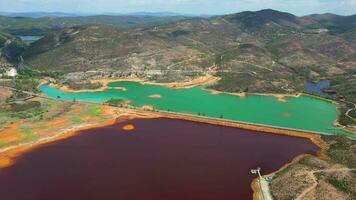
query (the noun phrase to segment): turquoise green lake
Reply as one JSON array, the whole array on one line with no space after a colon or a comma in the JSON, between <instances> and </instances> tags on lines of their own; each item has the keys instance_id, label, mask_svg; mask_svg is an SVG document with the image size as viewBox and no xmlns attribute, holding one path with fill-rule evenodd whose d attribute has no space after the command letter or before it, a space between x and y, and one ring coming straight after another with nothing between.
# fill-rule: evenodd
<instances>
[{"instance_id":1,"label":"turquoise green lake","mask_svg":"<svg viewBox=\"0 0 356 200\"><path fill-rule=\"evenodd\" d=\"M308 131L319 132L326 134L342 134L353 135L337 129L333 124L338 115L337 107L330 102L308 96L302 96L298 98L290 97L286 97L287 103L277 101L276 97L257 95L249 95L245 97L240 97L229 94L211 94L207 91L203 90L205 86L183 89L170 89L163 86L143 84L136 82L115 82L108 84L111 88L101 92L65 93L46 84L40 86L40 90L49 97L55 98L59 97L65 100L74 100L92 102L104 102L112 98L129 100L134 107L141 107L145 105L153 105L157 110L177 112L198 115L198 114L210 117L239 121L304 130ZM163 98L150 98L147 96L158 94ZM126 87L126 91L115 89L115 87Z\"/></svg>"}]
</instances>

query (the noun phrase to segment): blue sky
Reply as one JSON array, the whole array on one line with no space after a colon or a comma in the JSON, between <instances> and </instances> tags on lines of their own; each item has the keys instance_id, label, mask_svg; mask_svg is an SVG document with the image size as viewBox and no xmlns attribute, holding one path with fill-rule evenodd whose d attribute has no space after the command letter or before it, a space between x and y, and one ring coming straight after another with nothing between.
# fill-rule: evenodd
<instances>
[{"instance_id":1,"label":"blue sky","mask_svg":"<svg viewBox=\"0 0 356 200\"><path fill-rule=\"evenodd\" d=\"M252 11L268 8L289 12L298 15L305 15L315 13L324 13L328 12L345 15L356 14L356 0L0 0L0 11L7 12L35 12L39 11L52 12L70 12L93 13L113 12L122 13L136 12L140 11L153 12L174 12L194 14L221 14L232 13L249 10Z\"/></svg>"}]
</instances>

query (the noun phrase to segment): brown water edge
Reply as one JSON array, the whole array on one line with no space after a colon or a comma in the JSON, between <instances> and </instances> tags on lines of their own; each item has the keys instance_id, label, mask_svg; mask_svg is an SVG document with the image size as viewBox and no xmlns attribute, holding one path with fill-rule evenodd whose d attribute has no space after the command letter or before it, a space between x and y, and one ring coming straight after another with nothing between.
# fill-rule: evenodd
<instances>
[{"instance_id":1,"label":"brown water edge","mask_svg":"<svg viewBox=\"0 0 356 200\"><path fill-rule=\"evenodd\" d=\"M296 156L305 153L316 154L318 148L309 140L295 137L268 134L233 128L171 119L160 118L156 119L142 119L130 120L105 127L82 131L72 137L49 144L44 145L18 158L15 164L10 167L3 169L0 173L0 189L1 199L15 200L39 199L156 199L252 199L252 192L250 184L254 176L250 174L249 169L258 166L262 167L263 173L269 173L276 170ZM128 134L121 128L132 123L136 127Z\"/></svg>"}]
</instances>

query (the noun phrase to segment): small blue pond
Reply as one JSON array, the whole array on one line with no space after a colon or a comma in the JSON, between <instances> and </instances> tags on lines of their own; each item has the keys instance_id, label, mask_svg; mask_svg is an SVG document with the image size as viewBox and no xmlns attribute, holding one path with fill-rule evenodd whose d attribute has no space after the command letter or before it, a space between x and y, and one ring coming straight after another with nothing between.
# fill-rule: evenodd
<instances>
[{"instance_id":1,"label":"small blue pond","mask_svg":"<svg viewBox=\"0 0 356 200\"><path fill-rule=\"evenodd\" d=\"M315 83L313 82L307 82L305 85L304 90L308 93L309 93L320 96L324 97L335 98L336 96L336 94L334 93L327 93L322 90L330 86L330 81L328 80L320 80L320 81Z\"/></svg>"}]
</instances>

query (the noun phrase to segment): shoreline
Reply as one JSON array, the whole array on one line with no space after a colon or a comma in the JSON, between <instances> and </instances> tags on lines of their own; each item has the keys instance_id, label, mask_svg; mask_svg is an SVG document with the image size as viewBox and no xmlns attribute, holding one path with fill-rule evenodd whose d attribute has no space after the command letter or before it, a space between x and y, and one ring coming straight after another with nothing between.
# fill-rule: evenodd
<instances>
[{"instance_id":1,"label":"shoreline","mask_svg":"<svg viewBox=\"0 0 356 200\"><path fill-rule=\"evenodd\" d=\"M328 158L325 153L325 152L328 148L328 146L321 138L321 136L315 140L311 139L312 143L314 143L319 149L316 154L311 156L314 156L321 159L328 159ZM312 154L302 154L295 157L288 163L286 163L277 170L268 174L262 175L262 177L270 176L274 176L277 173L284 170L285 169L291 165L292 165L299 162L302 159L307 156L311 155ZM263 191L260 190L258 186L258 181L259 177L255 177L251 183L251 190L252 188L254 194L253 196L253 200L261 200L261 196L263 195Z\"/></svg>"},{"instance_id":2,"label":"shoreline","mask_svg":"<svg viewBox=\"0 0 356 200\"><path fill-rule=\"evenodd\" d=\"M62 92L67 93L95 92L100 92L104 91L108 89L116 89L116 87L109 87L108 84L112 82L122 82L126 81L131 82L138 82L144 85L153 85L162 86L171 89L186 89L204 85L215 84L221 79L212 75L208 75L203 77L199 77L187 82L160 83L151 81L147 81L143 79L135 77L119 78L110 78L91 80L90 83L99 83L103 85L99 88L95 89L82 89L78 90L72 89L67 86L66 85L62 86L56 83L45 80L40 80L38 87L44 84L48 84L52 87L58 89ZM322 100L327 101L336 105L340 105L337 101L301 92L297 93L290 94L276 93L259 93L237 92L228 92L220 91L212 89L204 88L203 90L209 93L214 95L223 94L227 94L237 96L243 98L249 95L262 96L270 96L275 97L278 102L287 103L286 97L298 98L302 96L307 96L318 99ZM117 87L118 90L127 91L127 88Z\"/></svg>"},{"instance_id":3,"label":"shoreline","mask_svg":"<svg viewBox=\"0 0 356 200\"><path fill-rule=\"evenodd\" d=\"M103 122L89 123L76 125L68 127L54 135L53 136L45 137L33 142L23 143L18 144L1 149L0 150L0 170L4 168L8 167L15 163L17 158L24 154L42 146L48 144L63 140L71 137L82 131L91 129L100 128L112 125L118 123L137 118L146 119L160 117L155 115L142 115L134 113L123 113L118 115ZM117 111L115 108L109 111Z\"/></svg>"},{"instance_id":4,"label":"shoreline","mask_svg":"<svg viewBox=\"0 0 356 200\"><path fill-rule=\"evenodd\" d=\"M84 89L78 90L72 89L67 86L61 86L54 82L50 82L49 80L43 79L39 81L38 89L42 84L48 84L52 87L59 89L61 92L70 93L93 92L101 92L111 88L115 89L115 87L109 87L108 84L112 82L121 82L125 81L132 82L138 82L144 85L156 85L165 87L171 89L184 89L191 88L199 86L215 84L222 79L211 74L205 74L207 75L195 78L190 81L184 82L180 82L162 83L144 80L144 79L136 77L114 78L106 78L100 79L90 80L91 83L99 83L103 85L97 89ZM341 105L338 101L315 95L303 92L292 93L290 94L278 93L274 93L238 92L227 92L215 90L213 89L203 88L203 90L212 94L227 94L237 96L243 98L249 95L264 96L272 96L276 98L278 102L287 103L286 97L298 98L302 96L306 96L325 101L329 102L337 106ZM117 87L118 90L127 91L127 88Z\"/></svg>"},{"instance_id":5,"label":"shoreline","mask_svg":"<svg viewBox=\"0 0 356 200\"><path fill-rule=\"evenodd\" d=\"M99 88L95 89L84 89L78 90L72 89L67 86L66 85L62 86L54 82L52 82L45 80L41 80L39 86L43 84L49 83L50 86L58 89L62 92L70 93L91 92L99 92L104 91L110 88L112 88L107 85L112 82L120 82L125 81L134 82L138 82L145 85L145 84L150 85L157 85L166 87L170 89L179 89L190 88L202 85L213 84L217 83L217 82L221 79L212 75L208 74L208 75L195 78L190 81L184 82L159 83L151 81L147 81L141 78L136 77L118 78L108 78L92 80L90 82L94 84L95 83L99 83L103 85Z\"/></svg>"}]
</instances>

